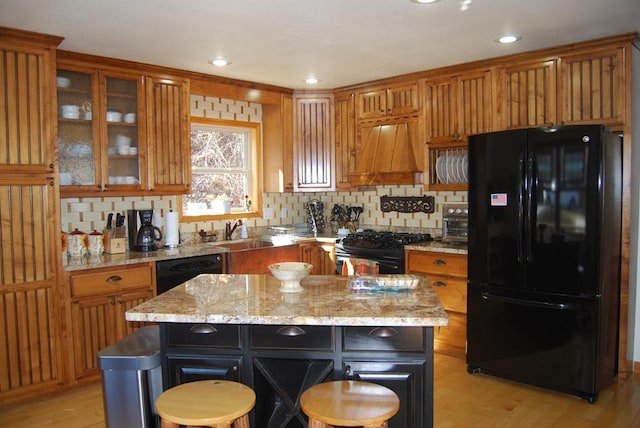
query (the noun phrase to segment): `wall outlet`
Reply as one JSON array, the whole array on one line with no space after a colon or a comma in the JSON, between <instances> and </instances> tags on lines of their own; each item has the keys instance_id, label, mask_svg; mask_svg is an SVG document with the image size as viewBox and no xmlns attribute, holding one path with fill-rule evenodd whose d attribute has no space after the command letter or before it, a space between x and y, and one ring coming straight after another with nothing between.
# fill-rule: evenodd
<instances>
[{"instance_id":1,"label":"wall outlet","mask_svg":"<svg viewBox=\"0 0 640 428\"><path fill-rule=\"evenodd\" d=\"M273 209L271 208L263 208L263 218L268 220L273 218Z\"/></svg>"},{"instance_id":2,"label":"wall outlet","mask_svg":"<svg viewBox=\"0 0 640 428\"><path fill-rule=\"evenodd\" d=\"M287 207L282 207L280 211L281 218L286 219L288 215L288 211Z\"/></svg>"}]
</instances>

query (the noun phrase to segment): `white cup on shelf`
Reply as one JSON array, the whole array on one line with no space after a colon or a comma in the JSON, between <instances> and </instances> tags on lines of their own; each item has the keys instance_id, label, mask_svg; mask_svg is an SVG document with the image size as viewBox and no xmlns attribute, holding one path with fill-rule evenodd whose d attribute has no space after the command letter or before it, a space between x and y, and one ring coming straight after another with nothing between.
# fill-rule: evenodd
<instances>
[{"instance_id":1,"label":"white cup on shelf","mask_svg":"<svg viewBox=\"0 0 640 428\"><path fill-rule=\"evenodd\" d=\"M136 119L136 114L134 113L126 113L124 116L124 122L127 123L135 123Z\"/></svg>"}]
</instances>

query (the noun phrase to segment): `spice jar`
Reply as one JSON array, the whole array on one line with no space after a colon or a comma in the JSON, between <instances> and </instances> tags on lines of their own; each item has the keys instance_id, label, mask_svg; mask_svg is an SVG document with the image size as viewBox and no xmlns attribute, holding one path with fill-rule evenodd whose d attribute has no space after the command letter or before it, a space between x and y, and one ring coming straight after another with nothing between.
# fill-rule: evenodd
<instances>
[{"instance_id":1,"label":"spice jar","mask_svg":"<svg viewBox=\"0 0 640 428\"><path fill-rule=\"evenodd\" d=\"M104 235L100 232L95 230L89 234L88 239L88 250L90 255L101 255L104 251Z\"/></svg>"},{"instance_id":2,"label":"spice jar","mask_svg":"<svg viewBox=\"0 0 640 428\"><path fill-rule=\"evenodd\" d=\"M88 251L88 243L87 234L81 231L76 228L75 230L68 235L68 255L71 257L81 257L86 255Z\"/></svg>"}]
</instances>

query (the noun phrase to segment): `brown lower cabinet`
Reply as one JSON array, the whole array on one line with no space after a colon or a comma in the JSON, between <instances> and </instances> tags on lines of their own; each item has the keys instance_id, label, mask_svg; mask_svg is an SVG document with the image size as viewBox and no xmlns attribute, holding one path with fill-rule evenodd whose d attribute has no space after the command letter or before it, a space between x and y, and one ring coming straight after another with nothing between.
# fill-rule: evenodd
<instances>
[{"instance_id":1,"label":"brown lower cabinet","mask_svg":"<svg viewBox=\"0 0 640 428\"><path fill-rule=\"evenodd\" d=\"M125 321L125 312L154 296L155 286L153 264L143 263L113 268L102 268L71 272L70 277L71 299L71 317L74 377L78 379L93 378L100 374L96 355L99 351L146 324L145 323Z\"/></svg>"},{"instance_id":2,"label":"brown lower cabinet","mask_svg":"<svg viewBox=\"0 0 640 428\"><path fill-rule=\"evenodd\" d=\"M299 261L299 252L297 244L280 246L250 249L238 250L227 253L227 272L230 274L270 274L269 265L274 263L281 262Z\"/></svg>"},{"instance_id":3,"label":"brown lower cabinet","mask_svg":"<svg viewBox=\"0 0 640 428\"><path fill-rule=\"evenodd\" d=\"M313 242L303 243L299 243L300 253L300 260L304 262L312 264L313 268L311 272L312 275L331 275L336 274L335 249L335 243L317 242Z\"/></svg>"},{"instance_id":4,"label":"brown lower cabinet","mask_svg":"<svg viewBox=\"0 0 640 428\"><path fill-rule=\"evenodd\" d=\"M461 358L466 358L467 286L467 255L463 254L432 251L406 250L406 256L405 269L407 273L423 274L427 276L430 284L437 294L449 317L449 324L445 327L438 327L434 329L434 351Z\"/></svg>"}]
</instances>

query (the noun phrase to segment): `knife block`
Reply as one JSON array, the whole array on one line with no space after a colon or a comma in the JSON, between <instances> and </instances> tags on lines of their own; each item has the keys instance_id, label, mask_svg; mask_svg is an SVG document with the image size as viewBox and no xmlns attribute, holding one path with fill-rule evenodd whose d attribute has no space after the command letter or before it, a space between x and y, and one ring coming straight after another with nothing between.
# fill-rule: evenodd
<instances>
[{"instance_id":1,"label":"knife block","mask_svg":"<svg viewBox=\"0 0 640 428\"><path fill-rule=\"evenodd\" d=\"M104 248L105 246L105 253L114 254L125 253L127 246L127 238L117 238L111 237L108 233L105 236Z\"/></svg>"}]
</instances>

